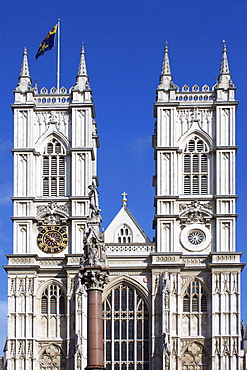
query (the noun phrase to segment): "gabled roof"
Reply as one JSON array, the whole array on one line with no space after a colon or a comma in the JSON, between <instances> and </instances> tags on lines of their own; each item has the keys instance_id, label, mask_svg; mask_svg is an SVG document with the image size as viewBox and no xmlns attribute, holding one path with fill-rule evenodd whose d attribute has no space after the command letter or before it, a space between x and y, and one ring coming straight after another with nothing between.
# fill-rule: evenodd
<instances>
[{"instance_id":1,"label":"gabled roof","mask_svg":"<svg viewBox=\"0 0 247 370\"><path fill-rule=\"evenodd\" d=\"M111 222L105 231L105 242L108 243L118 243L118 234L121 228L125 226L126 227L128 227L131 231L132 239L131 243L150 243L150 240L144 232L141 227L132 214L128 208L127 205L124 204L120 210Z\"/></svg>"}]
</instances>

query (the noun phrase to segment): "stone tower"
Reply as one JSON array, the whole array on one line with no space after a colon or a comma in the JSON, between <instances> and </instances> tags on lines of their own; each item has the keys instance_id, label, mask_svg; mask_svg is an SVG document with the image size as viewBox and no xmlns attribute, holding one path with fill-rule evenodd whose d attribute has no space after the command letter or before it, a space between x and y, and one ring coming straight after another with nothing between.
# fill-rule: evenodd
<instances>
[{"instance_id":1,"label":"stone tower","mask_svg":"<svg viewBox=\"0 0 247 370\"><path fill-rule=\"evenodd\" d=\"M165 49L162 71L158 88L155 109L156 124L153 145L155 153L156 173L154 178L156 211L154 221L156 249L156 261L166 270L163 285L164 295L162 303L162 330L165 335L164 369L239 369L240 333L240 273L243 266L240 262L241 253L236 252L235 241L236 206L235 173L235 158L237 148L235 142L235 116L238 103L235 99L235 87L231 79L228 63L226 47L224 43L219 76L215 85L211 90L206 84L201 89L195 84L191 89L185 85L180 91L173 81L170 68L167 44Z\"/></svg>"},{"instance_id":2,"label":"stone tower","mask_svg":"<svg viewBox=\"0 0 247 370\"><path fill-rule=\"evenodd\" d=\"M14 115L14 174L13 253L8 256L8 264L5 268L8 273L8 336L6 357L8 370L65 369L85 369L86 352L81 349L86 347L86 291L82 286L79 272L82 262L84 240L88 235L87 221L89 216L98 209L97 179L96 168L98 141L94 106L86 68L84 50L82 46L78 72L75 85L68 91L63 87L58 91L54 86L52 89L32 87L29 70L27 52L25 47L19 81L14 93L15 98L12 107ZM102 219L98 216L96 230Z\"/></svg>"},{"instance_id":3,"label":"stone tower","mask_svg":"<svg viewBox=\"0 0 247 370\"><path fill-rule=\"evenodd\" d=\"M8 370L151 370L241 370L240 327L240 275L243 265L235 246L236 199L235 180L235 119L237 103L229 69L226 48L224 44L219 76L212 90L208 85L178 88L173 82L170 67L168 49L166 44L154 112L156 120L153 141L156 168L153 184L155 188L155 215L154 219L155 239L152 243L127 207L127 192L123 193L122 207L104 233L100 232L101 220L98 203L96 164L98 141L93 100L86 68L84 49L82 47L79 68L75 85L68 92L64 87L38 90L37 86L32 87L26 49L12 107L14 114L14 174L13 253L8 256L8 264L5 268L8 274L8 333L6 357Z\"/></svg>"}]
</instances>

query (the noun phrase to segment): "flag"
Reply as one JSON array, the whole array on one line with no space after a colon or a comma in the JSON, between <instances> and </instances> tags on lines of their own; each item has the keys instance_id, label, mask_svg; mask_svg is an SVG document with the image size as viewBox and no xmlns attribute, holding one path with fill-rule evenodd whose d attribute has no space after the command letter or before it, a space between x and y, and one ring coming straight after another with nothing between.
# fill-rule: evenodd
<instances>
[{"instance_id":1,"label":"flag","mask_svg":"<svg viewBox=\"0 0 247 370\"><path fill-rule=\"evenodd\" d=\"M41 43L35 57L37 59L47 51L52 49L54 45L55 40L55 36L57 29L57 24L56 24Z\"/></svg>"}]
</instances>

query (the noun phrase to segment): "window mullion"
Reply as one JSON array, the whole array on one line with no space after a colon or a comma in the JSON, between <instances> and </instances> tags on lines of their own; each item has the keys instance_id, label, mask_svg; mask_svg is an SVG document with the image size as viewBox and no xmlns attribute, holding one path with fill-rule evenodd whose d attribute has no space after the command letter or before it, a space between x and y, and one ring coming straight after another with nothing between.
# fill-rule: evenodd
<instances>
[{"instance_id":1,"label":"window mullion","mask_svg":"<svg viewBox=\"0 0 247 370\"><path fill-rule=\"evenodd\" d=\"M134 301L133 310L134 308L133 316L134 324L133 322L134 336L134 370L136 370L137 356L137 319L136 315L137 303L137 297L136 290L134 290Z\"/></svg>"},{"instance_id":2,"label":"window mullion","mask_svg":"<svg viewBox=\"0 0 247 370\"><path fill-rule=\"evenodd\" d=\"M111 310L112 315L111 318L112 323L111 328L111 335L112 339L111 344L111 359L112 357L113 361L111 361L111 366L112 370L114 370L114 361L115 363L114 348L115 341L114 334L114 322L115 310L114 303L115 295L115 291L113 288L112 293Z\"/></svg>"}]
</instances>

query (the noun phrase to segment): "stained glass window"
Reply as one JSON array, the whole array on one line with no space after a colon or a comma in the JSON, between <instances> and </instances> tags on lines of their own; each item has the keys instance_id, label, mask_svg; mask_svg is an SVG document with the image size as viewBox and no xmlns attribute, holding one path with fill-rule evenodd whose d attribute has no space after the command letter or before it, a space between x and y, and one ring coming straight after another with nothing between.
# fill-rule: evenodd
<instances>
[{"instance_id":1,"label":"stained glass window","mask_svg":"<svg viewBox=\"0 0 247 370\"><path fill-rule=\"evenodd\" d=\"M143 298L136 289L126 284L121 284L113 288L106 298L103 303L104 335L104 356L105 366L107 370L113 370L117 369L122 370L149 370L149 314L147 306Z\"/></svg>"}]
</instances>

